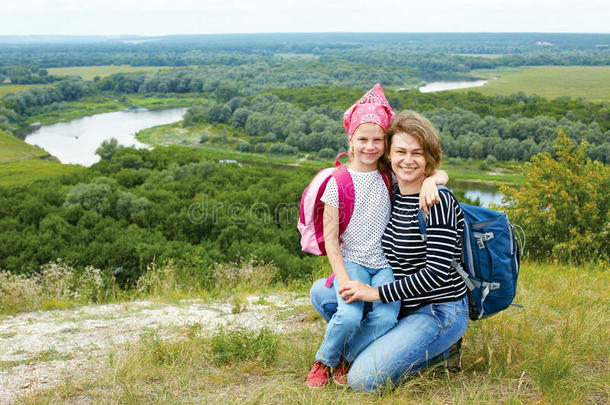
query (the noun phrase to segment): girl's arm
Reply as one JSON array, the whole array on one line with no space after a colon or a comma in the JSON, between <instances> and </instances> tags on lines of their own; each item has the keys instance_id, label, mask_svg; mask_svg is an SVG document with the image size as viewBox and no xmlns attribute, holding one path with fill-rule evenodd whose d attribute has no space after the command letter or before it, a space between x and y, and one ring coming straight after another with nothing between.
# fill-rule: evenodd
<instances>
[{"instance_id":1,"label":"girl's arm","mask_svg":"<svg viewBox=\"0 0 610 405\"><path fill-rule=\"evenodd\" d=\"M323 228L326 252L332 269L338 282L340 287L346 284L351 279L347 273L341 252L339 246L339 209L331 206L329 204L325 204L323 218L324 228Z\"/></svg>"},{"instance_id":2,"label":"girl's arm","mask_svg":"<svg viewBox=\"0 0 610 405\"><path fill-rule=\"evenodd\" d=\"M433 174L425 179L422 184L420 191L419 196L420 209L423 210L426 215L429 215L429 211L428 207L438 203L439 201L439 195L437 185L446 185L449 179L447 173L442 170L436 170Z\"/></svg>"}]
</instances>

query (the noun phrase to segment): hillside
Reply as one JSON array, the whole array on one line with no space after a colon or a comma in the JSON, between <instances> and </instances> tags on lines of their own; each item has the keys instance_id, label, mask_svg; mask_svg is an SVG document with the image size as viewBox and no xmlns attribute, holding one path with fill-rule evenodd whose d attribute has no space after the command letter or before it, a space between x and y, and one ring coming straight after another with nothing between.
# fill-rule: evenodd
<instances>
[{"instance_id":1,"label":"hillside","mask_svg":"<svg viewBox=\"0 0 610 405\"><path fill-rule=\"evenodd\" d=\"M1 130L0 131L0 163L38 158L49 154L47 152L37 146L33 146Z\"/></svg>"}]
</instances>

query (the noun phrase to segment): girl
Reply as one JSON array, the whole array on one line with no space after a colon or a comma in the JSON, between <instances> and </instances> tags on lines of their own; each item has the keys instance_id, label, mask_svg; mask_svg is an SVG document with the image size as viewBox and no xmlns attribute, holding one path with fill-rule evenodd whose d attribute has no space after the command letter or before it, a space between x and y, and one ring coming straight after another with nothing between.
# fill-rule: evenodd
<instances>
[{"instance_id":1,"label":"girl","mask_svg":"<svg viewBox=\"0 0 610 405\"><path fill-rule=\"evenodd\" d=\"M384 170L385 132L395 115L383 93L378 83L344 114L344 125L348 133L351 160L348 167L354 186L354 211L345 232L339 236L339 202L336 182L331 177L321 199L325 203L324 218L324 239L328 258L335 276L333 283L337 309L329 320L323 341L315 357L315 362L307 377L307 384L311 387L322 387L330 382L331 368L335 368L334 381L342 386L346 384L349 365L362 349L391 329L396 322L400 305L398 301L385 304L378 302L373 304L372 309L363 321L364 303L360 301L347 303L338 295L338 291L352 281L356 280L366 285L376 287L394 282L394 276L381 248L381 239L390 216L390 200L387 188L380 172ZM434 181L446 182L444 171L428 181L431 195L437 190Z\"/></svg>"}]
</instances>

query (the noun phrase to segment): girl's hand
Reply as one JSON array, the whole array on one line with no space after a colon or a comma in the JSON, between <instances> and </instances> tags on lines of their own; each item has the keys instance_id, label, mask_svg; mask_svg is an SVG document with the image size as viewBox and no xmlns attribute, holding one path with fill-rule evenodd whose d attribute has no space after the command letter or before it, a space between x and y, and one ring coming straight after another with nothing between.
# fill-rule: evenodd
<instances>
[{"instance_id":1,"label":"girl's hand","mask_svg":"<svg viewBox=\"0 0 610 405\"><path fill-rule=\"evenodd\" d=\"M339 293L344 300L346 304L356 301L361 301L372 302L380 300L378 289L369 285L368 285L356 280L350 280L341 286Z\"/></svg>"},{"instance_id":2,"label":"girl's hand","mask_svg":"<svg viewBox=\"0 0 610 405\"><path fill-rule=\"evenodd\" d=\"M429 213L428 207L433 205L439 202L439 194L434 177L429 177L424 180L420 189L419 196L419 204L421 211L422 209L427 216Z\"/></svg>"}]
</instances>

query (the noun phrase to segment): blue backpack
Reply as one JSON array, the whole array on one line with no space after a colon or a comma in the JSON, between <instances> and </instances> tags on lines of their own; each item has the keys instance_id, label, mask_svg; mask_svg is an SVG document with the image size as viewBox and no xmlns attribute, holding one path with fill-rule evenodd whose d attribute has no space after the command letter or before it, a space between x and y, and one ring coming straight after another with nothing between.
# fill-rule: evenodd
<instances>
[{"instance_id":1,"label":"blue backpack","mask_svg":"<svg viewBox=\"0 0 610 405\"><path fill-rule=\"evenodd\" d=\"M511 224L506 214L482 207L459 203L464 215L465 223L462 237L463 247L461 264L454 260L452 266L464 280L469 292L469 315L471 320L478 320L492 315L512 305L520 306L512 303L515 296L520 262L520 254L516 236L519 227ZM424 241L426 238L426 226L424 214L420 210L418 214L420 232ZM440 185L438 191L445 190L455 199L450 190ZM523 250L525 237L523 233L523 242L521 247Z\"/></svg>"}]
</instances>

